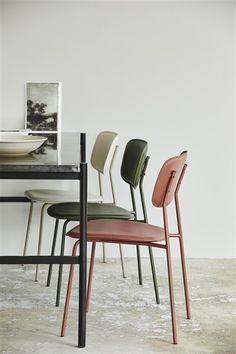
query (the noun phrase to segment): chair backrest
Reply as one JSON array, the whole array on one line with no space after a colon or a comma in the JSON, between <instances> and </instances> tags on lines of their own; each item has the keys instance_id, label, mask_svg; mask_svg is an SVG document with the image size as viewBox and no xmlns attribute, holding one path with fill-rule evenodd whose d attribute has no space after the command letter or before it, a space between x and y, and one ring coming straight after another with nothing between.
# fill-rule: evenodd
<instances>
[{"instance_id":1,"label":"chair backrest","mask_svg":"<svg viewBox=\"0 0 236 354\"><path fill-rule=\"evenodd\" d=\"M170 204L174 197L178 183L186 161L187 157L187 151L185 151L178 156L173 157L167 160L163 165L160 171L155 184L152 197L152 201L153 205L157 207L161 207L165 204L166 205ZM170 184L170 180L171 176L173 179ZM168 186L168 191L166 190Z\"/></svg>"},{"instance_id":2,"label":"chair backrest","mask_svg":"<svg viewBox=\"0 0 236 354\"><path fill-rule=\"evenodd\" d=\"M140 181L142 174L144 166L148 148L148 144L146 141L139 139L131 139L127 144L123 156L121 167L121 176L125 182L126 182L135 189L137 187Z\"/></svg>"},{"instance_id":3,"label":"chair backrest","mask_svg":"<svg viewBox=\"0 0 236 354\"><path fill-rule=\"evenodd\" d=\"M113 157L117 143L118 138L118 134L116 132L108 131L103 131L98 134L98 135L94 144L91 156L90 162L94 169L103 174L108 171L112 162Z\"/></svg>"}]
</instances>

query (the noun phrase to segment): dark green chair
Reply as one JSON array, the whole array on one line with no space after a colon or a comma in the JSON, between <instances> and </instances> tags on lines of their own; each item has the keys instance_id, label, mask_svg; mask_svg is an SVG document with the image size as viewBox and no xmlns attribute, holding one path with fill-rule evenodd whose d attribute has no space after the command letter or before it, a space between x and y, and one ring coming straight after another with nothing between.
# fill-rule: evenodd
<instances>
[{"instance_id":1,"label":"dark green chair","mask_svg":"<svg viewBox=\"0 0 236 354\"><path fill-rule=\"evenodd\" d=\"M138 220L137 213L134 190L139 186L140 195L143 213L143 219L139 222L147 222L147 216L142 186L145 173L149 157L147 155L148 145L146 141L139 139L132 139L127 144L123 156L121 168L121 176L124 181L129 184L130 188L132 204L132 211L120 207L111 203L88 203L88 219L113 219ZM59 220L65 220L63 224L60 255L64 255L65 239L67 224L71 221L80 221L80 204L77 202L68 202L66 203L61 203L50 206L47 211L50 216L56 219L51 255L54 255L56 243L58 226ZM152 251L149 247L149 252L152 270L156 300L159 304L159 297ZM59 306L62 274L63 265L59 265L58 281L56 302L56 306ZM139 284L142 285L142 276L139 245L137 248L137 258L138 264ZM48 273L47 286L50 285L52 266L50 264Z\"/></svg>"}]
</instances>

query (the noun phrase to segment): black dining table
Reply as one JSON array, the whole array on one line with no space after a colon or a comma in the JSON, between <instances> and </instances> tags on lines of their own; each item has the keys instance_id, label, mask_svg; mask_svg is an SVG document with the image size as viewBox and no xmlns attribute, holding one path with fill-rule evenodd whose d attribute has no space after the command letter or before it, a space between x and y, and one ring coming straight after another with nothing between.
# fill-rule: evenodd
<instances>
[{"instance_id":1,"label":"black dining table","mask_svg":"<svg viewBox=\"0 0 236 354\"><path fill-rule=\"evenodd\" d=\"M53 137L53 144L47 143L32 153L22 156L0 156L0 180L60 180L79 180L78 187L80 190L80 225L81 231L79 256L51 256L47 255L43 256L33 256L0 255L0 264L79 264L79 289L78 300L79 304L78 323L78 347L83 348L86 344L86 298L87 264L87 173L86 150L86 134L77 132L59 132L54 136L51 134L48 136ZM30 202L25 196L0 195L0 202Z\"/></svg>"}]
</instances>

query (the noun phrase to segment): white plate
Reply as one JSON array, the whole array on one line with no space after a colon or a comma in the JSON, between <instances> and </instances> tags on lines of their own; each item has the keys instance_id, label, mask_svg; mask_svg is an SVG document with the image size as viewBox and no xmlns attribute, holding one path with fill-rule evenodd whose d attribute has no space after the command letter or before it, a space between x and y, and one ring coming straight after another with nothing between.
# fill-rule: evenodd
<instances>
[{"instance_id":1,"label":"white plate","mask_svg":"<svg viewBox=\"0 0 236 354\"><path fill-rule=\"evenodd\" d=\"M0 156L17 156L26 155L40 147L47 139L47 137L39 136L35 136L13 133L15 134L8 133L4 133L0 132Z\"/></svg>"}]
</instances>

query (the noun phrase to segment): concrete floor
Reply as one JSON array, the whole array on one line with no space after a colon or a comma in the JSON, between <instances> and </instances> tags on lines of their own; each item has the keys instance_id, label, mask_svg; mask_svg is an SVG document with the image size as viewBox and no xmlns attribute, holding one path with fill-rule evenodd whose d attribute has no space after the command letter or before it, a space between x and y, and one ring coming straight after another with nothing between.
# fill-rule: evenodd
<instances>
[{"instance_id":1,"label":"concrete floor","mask_svg":"<svg viewBox=\"0 0 236 354\"><path fill-rule=\"evenodd\" d=\"M45 266L40 266L39 283L34 283L34 266L1 266L0 270L1 306L0 331L0 353L5 354L38 353L43 354L61 353L112 354L152 353L199 354L211 353L218 354L236 354L236 335L235 260L187 259L191 300L192 320L186 320L179 259L173 261L178 323L178 344L173 346L169 310L169 301L166 274L166 264L164 259L157 259L158 280L160 289L161 305L155 304L148 259L143 259L144 286L137 285L137 271L135 259L126 259L127 279L121 277L119 260L110 260L105 264L97 260L95 266L95 273L91 309L87 317L87 345L85 349L76 348L77 338L77 287L74 288L67 334L64 338L59 337L63 306L59 308L54 307L56 278L50 288L45 287L45 283L47 274ZM64 278L64 290L67 278L67 269ZM63 290L62 304L64 299Z\"/></svg>"}]
</instances>

